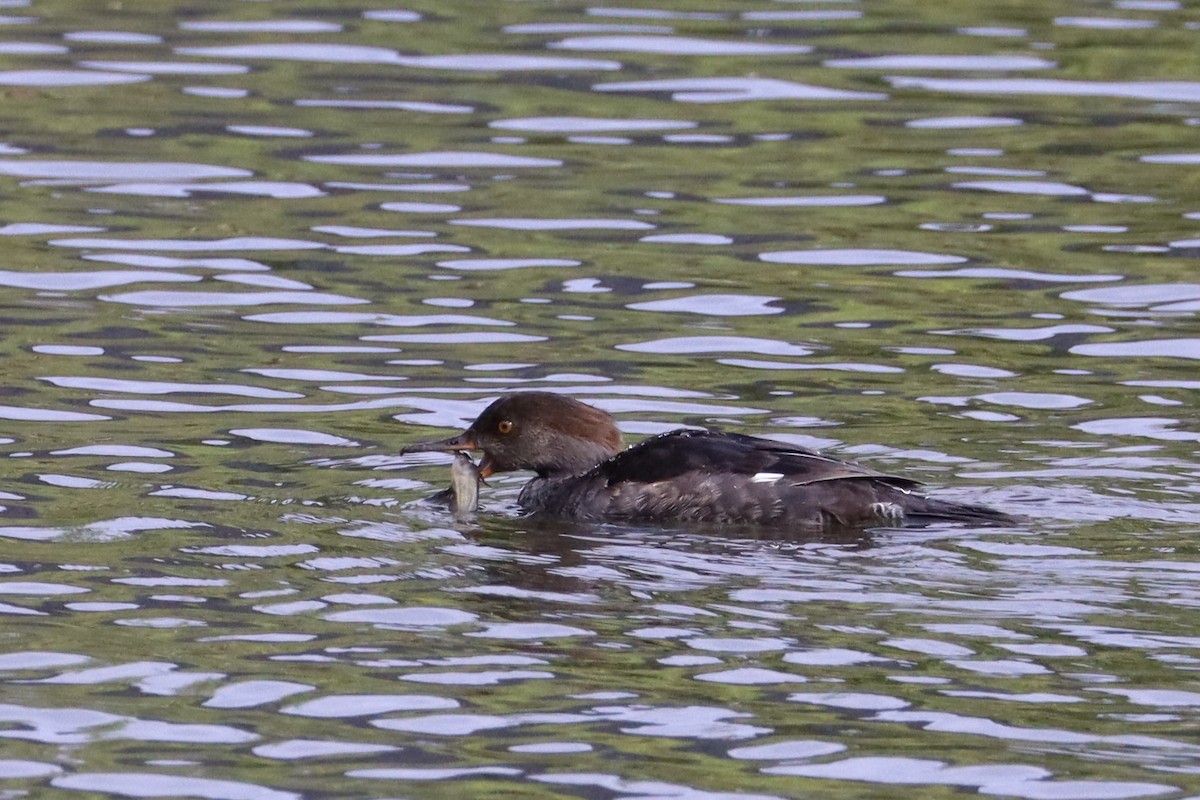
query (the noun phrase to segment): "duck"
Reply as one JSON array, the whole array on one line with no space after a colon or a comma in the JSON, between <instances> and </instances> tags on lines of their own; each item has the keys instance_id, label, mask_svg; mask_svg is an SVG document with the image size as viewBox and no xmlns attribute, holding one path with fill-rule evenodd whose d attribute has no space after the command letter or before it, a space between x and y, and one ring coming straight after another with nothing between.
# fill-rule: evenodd
<instances>
[{"instance_id":1,"label":"duck","mask_svg":"<svg viewBox=\"0 0 1200 800\"><path fill-rule=\"evenodd\" d=\"M604 411L563 394L541 391L521 391L498 396L464 431L444 439L408 444L400 454L435 452L483 452L475 471L481 480L498 473L529 470L535 474L519 492L518 504L526 514L595 522L673 524L706 523L814 530L925 525L944 522L990 525L1011 525L1016 518L991 507L934 498L924 492L920 481L883 472L799 446L739 433L687 428L656 435L625 449L615 418Z\"/></svg>"}]
</instances>

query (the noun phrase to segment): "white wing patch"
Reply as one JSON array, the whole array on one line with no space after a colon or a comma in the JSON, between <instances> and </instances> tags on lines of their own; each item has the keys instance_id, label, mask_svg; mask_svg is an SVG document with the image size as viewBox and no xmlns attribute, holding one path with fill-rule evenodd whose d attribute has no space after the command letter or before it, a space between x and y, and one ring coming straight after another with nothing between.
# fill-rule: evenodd
<instances>
[{"instance_id":1,"label":"white wing patch","mask_svg":"<svg viewBox=\"0 0 1200 800\"><path fill-rule=\"evenodd\" d=\"M751 483L774 483L785 477L783 473L761 472L755 474L751 479Z\"/></svg>"},{"instance_id":2,"label":"white wing patch","mask_svg":"<svg viewBox=\"0 0 1200 800\"><path fill-rule=\"evenodd\" d=\"M871 511L879 519L886 521L902 522L906 516L903 507L898 504L889 502L877 502L870 505Z\"/></svg>"}]
</instances>

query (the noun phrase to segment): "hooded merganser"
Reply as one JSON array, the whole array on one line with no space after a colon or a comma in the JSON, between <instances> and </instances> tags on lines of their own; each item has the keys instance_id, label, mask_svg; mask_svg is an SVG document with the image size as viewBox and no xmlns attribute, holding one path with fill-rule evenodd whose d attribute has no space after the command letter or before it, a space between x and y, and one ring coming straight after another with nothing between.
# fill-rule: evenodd
<instances>
[{"instance_id":1,"label":"hooded merganser","mask_svg":"<svg viewBox=\"0 0 1200 800\"><path fill-rule=\"evenodd\" d=\"M598 521L705 522L822 529L951 521L984 524L1013 523L1012 517L988 507L933 499L919 493L920 481L886 474L804 448L751 436L685 428L653 437L623 450L621 436L611 415L563 395L533 391L504 395L489 405L463 433L445 439L408 445L400 453L440 451L483 451L477 474L482 478L506 471L531 470L538 474L522 488L517 502L529 513Z\"/></svg>"}]
</instances>

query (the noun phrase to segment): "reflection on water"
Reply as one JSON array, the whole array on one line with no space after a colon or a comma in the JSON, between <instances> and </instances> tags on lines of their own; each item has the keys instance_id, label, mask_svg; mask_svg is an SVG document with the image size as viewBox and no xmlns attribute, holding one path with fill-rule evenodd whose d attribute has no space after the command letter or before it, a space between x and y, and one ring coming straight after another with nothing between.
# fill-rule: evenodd
<instances>
[{"instance_id":1,"label":"reflection on water","mask_svg":"<svg viewBox=\"0 0 1200 800\"><path fill-rule=\"evenodd\" d=\"M1196 9L1168 0L1122 0L1102 6L927 8L908 5L577 7L531 2L471 11L441 6L365 10L336 3L300 16L273 4L211 3L200 9L59 8L34 1L2 4L6 128L0 145L5 369L0 579L3 787L7 794L287 799L319 796L788 798L961 792L1033 799L1183 798L1196 794L1197 533L1196 312L1197 128ZM528 386L571 394L614 413L628 440L682 426L717 426L824 449L929 482L937 494L1022 515L1016 528L877 530L804 540L787 531L586 525L518 517L520 475L491 477L470 520L423 500L449 482L449 455L397 456L400 445L467 424L500 392Z\"/></svg>"}]
</instances>

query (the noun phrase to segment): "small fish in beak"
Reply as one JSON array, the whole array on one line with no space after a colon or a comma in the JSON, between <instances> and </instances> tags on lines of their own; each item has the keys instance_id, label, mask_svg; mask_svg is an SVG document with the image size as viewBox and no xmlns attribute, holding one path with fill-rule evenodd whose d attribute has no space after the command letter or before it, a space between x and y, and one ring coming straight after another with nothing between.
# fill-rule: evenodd
<instances>
[{"instance_id":1,"label":"small fish in beak","mask_svg":"<svg viewBox=\"0 0 1200 800\"><path fill-rule=\"evenodd\" d=\"M473 517L479 506L479 485L482 480L481 471L466 452L459 451L454 454L454 460L451 466L450 508L456 519L463 520Z\"/></svg>"}]
</instances>

